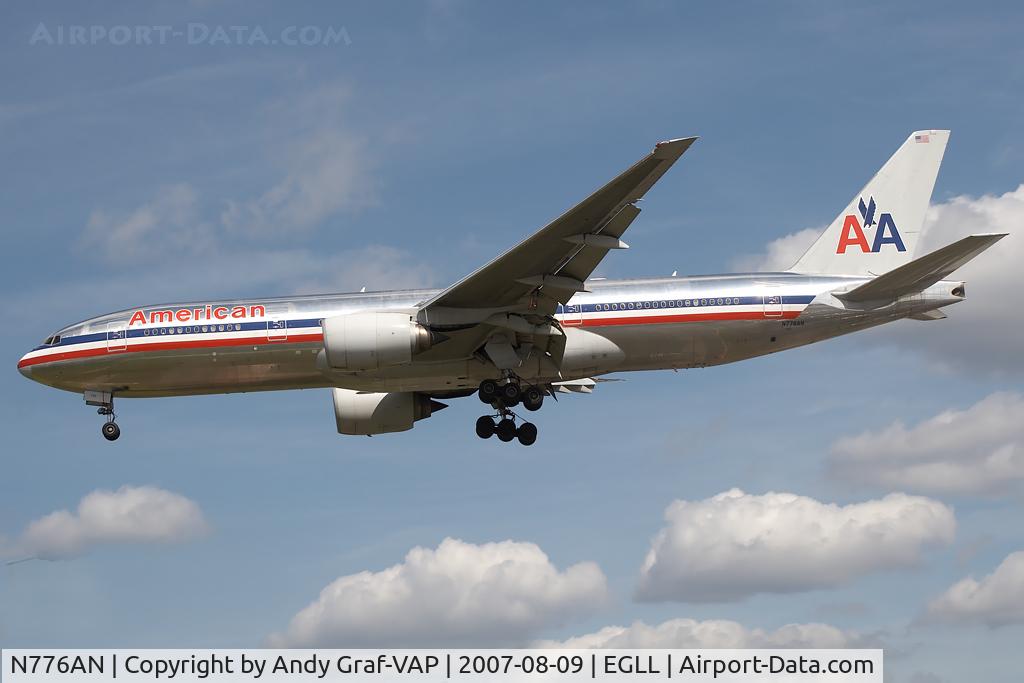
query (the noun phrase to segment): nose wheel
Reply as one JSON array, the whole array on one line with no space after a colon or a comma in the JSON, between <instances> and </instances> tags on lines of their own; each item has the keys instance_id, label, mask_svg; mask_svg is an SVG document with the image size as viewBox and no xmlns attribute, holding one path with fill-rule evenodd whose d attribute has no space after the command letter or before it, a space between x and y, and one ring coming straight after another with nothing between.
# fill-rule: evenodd
<instances>
[{"instance_id":1,"label":"nose wheel","mask_svg":"<svg viewBox=\"0 0 1024 683\"><path fill-rule=\"evenodd\" d=\"M120 435L120 427L112 420L102 424L101 431L104 437L109 441L116 441Z\"/></svg>"}]
</instances>

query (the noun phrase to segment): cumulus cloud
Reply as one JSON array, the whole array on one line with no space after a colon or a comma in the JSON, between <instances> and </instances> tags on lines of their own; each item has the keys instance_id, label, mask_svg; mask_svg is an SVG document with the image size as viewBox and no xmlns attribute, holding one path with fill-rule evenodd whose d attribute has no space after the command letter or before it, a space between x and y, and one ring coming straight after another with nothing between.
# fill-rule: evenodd
<instances>
[{"instance_id":1,"label":"cumulus cloud","mask_svg":"<svg viewBox=\"0 0 1024 683\"><path fill-rule=\"evenodd\" d=\"M947 410L910 428L897 421L878 431L868 431L856 436L841 438L833 445L829 466L832 474L842 479L886 487L938 493L995 495L1021 492L1024 484L1024 397L1016 393L995 393L964 410Z\"/></svg>"},{"instance_id":2,"label":"cumulus cloud","mask_svg":"<svg viewBox=\"0 0 1024 683\"><path fill-rule=\"evenodd\" d=\"M610 625L596 632L559 641L539 641L537 647L593 649L618 649L639 648L662 649L694 649L705 648L728 649L797 648L844 648L877 646L867 644L867 638L859 633L843 631L831 625L820 623L789 624L773 630L747 627L735 621L723 620L697 620L680 618L669 620L654 626L638 621L627 627Z\"/></svg>"},{"instance_id":3,"label":"cumulus cloud","mask_svg":"<svg viewBox=\"0 0 1024 683\"><path fill-rule=\"evenodd\" d=\"M255 249L236 252L229 258L222 258L217 251L180 261L155 263L151 268L130 272L115 271L61 283L44 283L14 299L0 301L0 314L23 325L48 326L56 320L80 316L82 311L96 310L94 291L102 287L107 299L121 301L125 305L140 305L163 301L319 293L381 289L414 289L435 285L437 276L433 269L406 251L382 246L371 245L366 247L327 253L306 249L271 250Z\"/></svg>"},{"instance_id":4,"label":"cumulus cloud","mask_svg":"<svg viewBox=\"0 0 1024 683\"><path fill-rule=\"evenodd\" d=\"M931 359L948 368L1001 372L1022 372L1024 365L1018 362L1019 349L1024 347L1024 319L1007 312L1006 293L1024 287L1024 271L1018 266L1024 259L1024 236L1018 234L1024 224L1024 184L1011 191L977 197L962 195L932 205L926 219L925 231L916 253L923 255L973 233L1011 233L996 245L952 275L950 279L964 279L967 283L968 300L949 308L949 319L924 328L914 321L885 326L875 333L880 341L900 343L927 354ZM733 264L742 269L771 271L789 268L817 237L821 229L803 229L769 242L762 252L741 257Z\"/></svg>"},{"instance_id":5,"label":"cumulus cloud","mask_svg":"<svg viewBox=\"0 0 1024 683\"><path fill-rule=\"evenodd\" d=\"M198 505L184 496L151 486L124 486L115 491L96 490L82 498L76 511L59 510L30 523L19 539L10 546L8 553L51 560L72 558L86 553L96 546L105 544L168 543L180 542L203 535L208 531L208 526Z\"/></svg>"},{"instance_id":6,"label":"cumulus cloud","mask_svg":"<svg viewBox=\"0 0 1024 683\"><path fill-rule=\"evenodd\" d=\"M274 169L280 169L268 188L247 199L221 199L204 197L188 182L159 187L152 196L135 207L94 209L81 236L80 244L87 253L121 266L103 277L103 289L112 300L122 290L135 303L191 298L318 293L357 290L425 288L435 283L433 268L402 249L372 244L333 252L294 245L300 233L307 237L339 214L373 204L373 155L365 155L365 141L347 128L337 114L347 105L348 88L330 85L296 98L269 103L257 118ZM82 309L75 296L95 289L95 283L82 281L63 285L64 292L46 284L38 293L40 299L66 301L76 314ZM291 240L289 248L270 248L272 241ZM227 207L217 215L210 208L218 204Z\"/></svg>"},{"instance_id":7,"label":"cumulus cloud","mask_svg":"<svg viewBox=\"0 0 1024 683\"><path fill-rule=\"evenodd\" d=\"M244 202L229 200L221 216L224 226L230 231L262 236L284 235L307 231L339 211L361 208L372 202L372 185L366 172L368 164L362 142L338 130L327 129L319 131L297 145L291 152L290 168L285 177L258 197Z\"/></svg>"},{"instance_id":8,"label":"cumulus cloud","mask_svg":"<svg viewBox=\"0 0 1024 683\"><path fill-rule=\"evenodd\" d=\"M941 595L929 603L925 616L926 620L958 623L983 624L992 627L1024 623L1024 550L1009 554L994 571L980 580L968 577L956 583Z\"/></svg>"},{"instance_id":9,"label":"cumulus cloud","mask_svg":"<svg viewBox=\"0 0 1024 683\"><path fill-rule=\"evenodd\" d=\"M743 272L770 272L781 271L791 268L825 229L825 226L814 228L807 228L776 239L768 243L762 252L742 255L733 260L732 265L735 270Z\"/></svg>"},{"instance_id":10,"label":"cumulus cloud","mask_svg":"<svg viewBox=\"0 0 1024 683\"><path fill-rule=\"evenodd\" d=\"M292 238L296 234L307 233L327 219L341 212L357 210L374 203L373 155L367 153L365 139L345 123L342 113L346 111L351 92L345 85L332 84L292 97L274 102L264 112L262 122L267 148L272 151L274 166L282 169L282 176L268 188L252 198L242 200L228 199L219 220L231 237L270 238Z\"/></svg>"},{"instance_id":11,"label":"cumulus cloud","mask_svg":"<svg viewBox=\"0 0 1024 683\"><path fill-rule=\"evenodd\" d=\"M842 506L788 493L753 495L733 489L701 501L675 500L665 511L666 526L656 535L642 568L635 596L642 601L714 602L739 600L757 593L788 593L841 585L857 577L875 571L917 566L926 547L951 543L956 530L953 510L932 499L895 493L880 499Z\"/></svg>"},{"instance_id":12,"label":"cumulus cloud","mask_svg":"<svg viewBox=\"0 0 1024 683\"><path fill-rule=\"evenodd\" d=\"M323 589L316 600L296 614L284 632L272 635L268 641L272 647L428 647L450 645L492 646L527 643L543 627L560 625L607 602L606 580L600 569L592 562L577 563L560 572L536 544L508 541L476 545L447 537L436 549L418 547L411 550L402 562L379 572L365 571L339 578Z\"/></svg>"},{"instance_id":13,"label":"cumulus cloud","mask_svg":"<svg viewBox=\"0 0 1024 683\"><path fill-rule=\"evenodd\" d=\"M126 211L94 210L89 218L80 243L87 249L94 250L109 261L123 263L138 259L150 259L165 252L198 254L216 243L213 227L199 219L198 194L188 183L178 183L158 188L153 197L136 208Z\"/></svg>"},{"instance_id":14,"label":"cumulus cloud","mask_svg":"<svg viewBox=\"0 0 1024 683\"><path fill-rule=\"evenodd\" d=\"M929 214L929 227L919 247L920 254L929 252L971 233L990 232L1009 232L1009 236L953 274L950 279L964 279L967 284L967 300L948 309L949 318L922 332L913 322L883 327L882 338L916 348L945 368L980 371L990 373L1024 372L1024 365L1019 362L1020 349L1024 346L1024 320L1007 309L1007 294L1024 287L1024 271L1019 267L1024 258L1024 235L1019 234L1024 223L1024 184L1014 190L1000 195L985 195L980 197L960 196L932 207Z\"/></svg>"}]
</instances>

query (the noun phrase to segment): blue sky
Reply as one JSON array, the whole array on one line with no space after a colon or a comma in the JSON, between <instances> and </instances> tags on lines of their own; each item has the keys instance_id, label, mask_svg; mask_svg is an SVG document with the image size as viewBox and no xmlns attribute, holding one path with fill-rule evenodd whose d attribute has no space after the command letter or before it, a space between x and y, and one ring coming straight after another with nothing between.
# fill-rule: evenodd
<instances>
[{"instance_id":1,"label":"blue sky","mask_svg":"<svg viewBox=\"0 0 1024 683\"><path fill-rule=\"evenodd\" d=\"M444 286L535 230L665 139L695 134L703 137L650 194L629 236L632 250L608 257L599 274L611 277L717 272L765 259L772 241L826 224L913 129L950 128L953 134L933 196L935 247L969 232L1006 228L1022 215L1024 68L1016 3L686 3L304 3L169 2L88 7L72 3L6 5L1 31L0 216L6 242L2 258L7 443L0 480L0 534L14 544L29 524L96 491L148 485L185 497L201 509L207 530L183 542L100 544L76 558L5 566L0 583L0 644L7 646L249 646L266 642L337 577L394 566L416 545L434 549L448 536L476 545L511 540L537 544L558 569L592 560L607 578L607 601L542 623L523 637L563 639L637 621L730 619L752 629L821 622L885 642L892 679L1010 681L1024 617L994 628L965 619L923 619L927 604L969 574L980 580L1023 545L1019 462L1005 470L1008 490L964 490L849 480L829 473L841 437L883 431L896 420L910 428L947 410L966 410L996 392L1020 393L1022 326L999 312L1021 280L1013 235L965 270L970 298L939 323L907 323L771 357L700 371L631 375L588 396L569 396L539 413L540 441L528 450L479 441L471 431L480 404L470 399L402 434L356 440L335 435L327 391L126 401L118 407L124 436L113 446L100 439L98 417L76 397L27 382L13 369L19 355L65 324L107 311L162 301L430 285ZM763 591L730 603L636 602L633 597L640 568L672 500L702 501L737 486L753 496L777 490L843 506L898 492L924 496L955 511L955 540L922 549L916 566L873 570L830 587L780 594ZM287 26L344 27L349 40L334 45L128 44L56 45L30 41L39 26L190 25L259 27L273 38ZM1019 431L977 448L1024 448Z\"/></svg>"}]
</instances>

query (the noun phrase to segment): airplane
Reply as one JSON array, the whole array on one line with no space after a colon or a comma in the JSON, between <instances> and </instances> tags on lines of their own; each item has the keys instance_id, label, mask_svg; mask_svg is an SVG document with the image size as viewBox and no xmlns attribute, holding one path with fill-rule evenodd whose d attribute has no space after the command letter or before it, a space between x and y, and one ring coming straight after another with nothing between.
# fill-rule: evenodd
<instances>
[{"instance_id":1,"label":"airplane","mask_svg":"<svg viewBox=\"0 0 1024 683\"><path fill-rule=\"evenodd\" d=\"M490 411L475 422L477 436L532 445L538 429L513 410L519 405L532 412L560 393L588 393L610 373L714 366L787 350L905 318L928 322L946 317L941 309L965 299L965 283L945 278L1007 234L973 234L923 256L913 258L950 131L926 130L914 132L788 271L620 280L590 278L608 252L629 248L621 238L640 213L638 202L698 138L690 137L659 142L651 152L556 220L446 289L387 291L142 306L96 317L63 328L21 357L17 367L26 378L80 395L103 416L102 435L112 442L121 434L114 414L114 399L314 388L332 389L337 432L350 436L404 431L448 405L441 401L477 395Z\"/></svg>"}]
</instances>

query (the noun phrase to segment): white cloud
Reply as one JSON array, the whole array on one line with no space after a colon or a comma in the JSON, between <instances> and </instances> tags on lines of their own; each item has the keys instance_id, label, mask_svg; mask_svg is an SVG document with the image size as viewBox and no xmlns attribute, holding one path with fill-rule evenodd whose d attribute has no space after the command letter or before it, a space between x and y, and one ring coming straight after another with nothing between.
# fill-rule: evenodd
<instances>
[{"instance_id":1,"label":"white cloud","mask_svg":"<svg viewBox=\"0 0 1024 683\"><path fill-rule=\"evenodd\" d=\"M23 325L39 328L39 332L52 333L51 326L90 314L98 314L95 291L102 289L107 300L120 302L125 307L169 301L357 291L364 286L369 290L427 288L435 283L436 275L432 268L405 251L371 244L367 247L331 253L319 253L309 249L240 251L223 258L217 252L180 261L160 262L140 271L114 271L108 274L55 284L43 283L16 298L0 302L0 314Z\"/></svg>"},{"instance_id":2,"label":"white cloud","mask_svg":"<svg viewBox=\"0 0 1024 683\"><path fill-rule=\"evenodd\" d=\"M1024 366L1019 361L1020 348L1024 348L1024 318L1013 314L1009 294L1024 288L1024 270L1019 266L1024 260L1024 235L1019 234L1024 224L1024 184L1014 190L1000 195L985 195L981 197L960 196L932 207L929 214L929 226L918 252L927 253L972 233L991 232L1009 232L1009 236L952 275L951 279L966 280L967 300L947 309L949 318L923 328L913 321L884 327L886 337L921 351L945 367L1002 374L1007 372L1022 373Z\"/></svg>"},{"instance_id":3,"label":"white cloud","mask_svg":"<svg viewBox=\"0 0 1024 683\"><path fill-rule=\"evenodd\" d=\"M807 250L824 230L825 226L816 228L807 228L776 239L768 243L762 253L741 255L733 260L732 265L735 270L742 272L768 272L781 271L791 268Z\"/></svg>"},{"instance_id":4,"label":"white cloud","mask_svg":"<svg viewBox=\"0 0 1024 683\"><path fill-rule=\"evenodd\" d=\"M297 233L308 233L327 219L341 212L357 210L374 202L373 155L368 153L366 140L344 123L341 113L346 111L351 94L347 86L335 84L315 89L300 96L276 101L267 108L263 122L263 134L274 166L282 168L283 176L269 188L253 198L245 200L227 200L220 221L230 235L254 238L291 238Z\"/></svg>"},{"instance_id":5,"label":"white cloud","mask_svg":"<svg viewBox=\"0 0 1024 683\"><path fill-rule=\"evenodd\" d=\"M925 617L930 620L959 623L979 623L994 627L1024 622L1024 550L1009 554L994 571L980 580L968 577L956 583L940 596L929 603Z\"/></svg>"},{"instance_id":6,"label":"white cloud","mask_svg":"<svg viewBox=\"0 0 1024 683\"><path fill-rule=\"evenodd\" d=\"M116 491L96 490L82 498L76 511L59 510L30 523L12 549L20 555L52 560L70 558L84 554L96 546L104 544L159 543L180 542L203 535L209 530L198 504L183 496L152 486L124 486Z\"/></svg>"},{"instance_id":7,"label":"white cloud","mask_svg":"<svg viewBox=\"0 0 1024 683\"><path fill-rule=\"evenodd\" d=\"M944 367L993 372L1022 372L1024 365L1018 362L1019 349L1024 348L1024 318L1015 315L1007 307L1007 293L1024 289L1024 271L1019 265L1024 259L1024 236L1018 234L1024 224L1024 184L1003 194L977 197L963 195L932 205L927 216L925 232L917 249L918 255L923 255L973 233L998 232L1011 234L949 277L967 281L967 300L949 308L948 319L922 327L922 323L910 321L885 326L875 333L879 340L896 342L923 352ZM739 257L733 264L744 270L777 270L791 267L822 230L804 229L769 242L761 253Z\"/></svg>"},{"instance_id":8,"label":"white cloud","mask_svg":"<svg viewBox=\"0 0 1024 683\"><path fill-rule=\"evenodd\" d=\"M638 600L704 602L739 600L756 593L787 593L836 586L873 571L917 566L925 547L951 543L956 529L952 510L935 500L895 493L880 499L842 506L788 493L747 494L735 488L702 501L675 500L665 511L667 526L656 535L643 565L636 593Z\"/></svg>"},{"instance_id":9,"label":"white cloud","mask_svg":"<svg viewBox=\"0 0 1024 683\"><path fill-rule=\"evenodd\" d=\"M701 621L680 618L669 620L652 627L640 620L627 627L609 626L596 632L559 641L539 641L537 647L595 649L618 649L639 648L662 649L685 649L714 648L718 649L803 648L836 648L867 647L864 636L854 632L847 632L830 625L821 623L789 624L773 630L747 627L735 621L723 620L709 620Z\"/></svg>"},{"instance_id":10,"label":"white cloud","mask_svg":"<svg viewBox=\"0 0 1024 683\"><path fill-rule=\"evenodd\" d=\"M295 615L285 631L268 638L272 647L426 647L456 644L486 646L527 643L542 628L561 624L604 604L607 599L606 579L595 563L583 562L559 571L536 544L509 541L476 545L447 537L436 549L418 547L410 550L403 562L378 572L365 571L337 579L322 590L315 601Z\"/></svg>"},{"instance_id":11,"label":"white cloud","mask_svg":"<svg viewBox=\"0 0 1024 683\"><path fill-rule=\"evenodd\" d=\"M437 276L430 266L416 260L406 251L387 246L371 245L363 248L322 257L307 252L308 266L299 272L303 276L293 278L292 290L302 293L356 291L365 286L369 290L384 290L426 288L434 284Z\"/></svg>"},{"instance_id":12,"label":"white cloud","mask_svg":"<svg viewBox=\"0 0 1024 683\"><path fill-rule=\"evenodd\" d=\"M1016 393L994 393L965 410L948 410L909 428L898 420L879 431L839 439L832 447L830 470L834 476L853 481L887 487L939 493L995 495L1020 492L1024 483L1024 397Z\"/></svg>"},{"instance_id":13,"label":"white cloud","mask_svg":"<svg viewBox=\"0 0 1024 683\"><path fill-rule=\"evenodd\" d=\"M361 142L345 132L327 129L319 131L297 144L290 152L289 170L284 178L257 198L246 202L229 200L220 217L228 231L258 236L281 236L308 231L339 211L362 208L372 203L372 185L366 173L368 162Z\"/></svg>"},{"instance_id":14,"label":"white cloud","mask_svg":"<svg viewBox=\"0 0 1024 683\"><path fill-rule=\"evenodd\" d=\"M133 210L118 212L96 209L90 216L80 243L88 250L97 250L104 259L124 265L140 259L152 259L168 254L199 253L217 243L213 227L199 219L197 191L188 184L180 183L159 188L151 199Z\"/></svg>"},{"instance_id":15,"label":"white cloud","mask_svg":"<svg viewBox=\"0 0 1024 683\"><path fill-rule=\"evenodd\" d=\"M120 289L136 304L192 298L319 293L358 290L426 288L434 284L434 269L404 250L373 244L335 252L294 245L298 231L308 236L339 213L372 204L373 176L362 138L349 132L338 118L348 99L348 89L330 85L298 98L271 102L262 113L263 145L283 177L251 200L221 200L227 207L219 216L209 216L210 201L186 182L159 188L150 199L133 209L94 209L80 239L81 248L120 267L102 276L107 299L116 299ZM94 289L94 283L76 282L60 293L45 285L41 298L60 301ZM267 243L286 239L294 244L287 248L268 248ZM73 306L74 315L90 306L86 296L85 307Z\"/></svg>"}]
</instances>

